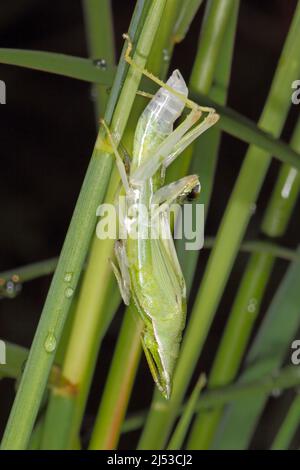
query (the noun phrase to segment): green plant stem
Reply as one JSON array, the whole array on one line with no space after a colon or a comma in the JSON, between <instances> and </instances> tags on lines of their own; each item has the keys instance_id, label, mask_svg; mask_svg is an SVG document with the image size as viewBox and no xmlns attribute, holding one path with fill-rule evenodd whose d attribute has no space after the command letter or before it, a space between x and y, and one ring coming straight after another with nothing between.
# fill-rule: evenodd
<instances>
[{"instance_id":1,"label":"green plant stem","mask_svg":"<svg viewBox=\"0 0 300 470\"><path fill-rule=\"evenodd\" d=\"M295 261L289 267L268 309L258 332L255 337L250 350L247 354L244 370L239 379L240 384L245 384L259 379L267 374L276 376L290 349L290 345L295 338L300 325L299 310L300 293L299 288L300 265L299 261ZM215 436L212 448L219 449L244 449L248 446L255 428L270 394L263 390L247 397L247 406L242 398L237 400L228 407L224 419ZM296 366L289 367L299 371ZM275 387L273 391L281 391ZM284 316L281 312L287 312Z\"/></svg>"},{"instance_id":2,"label":"green plant stem","mask_svg":"<svg viewBox=\"0 0 300 470\"><path fill-rule=\"evenodd\" d=\"M0 364L0 380L3 378L19 379L21 375L29 354L29 349L15 344L5 340L6 352L6 364ZM49 379L49 386L52 386L55 382L60 374L58 364L55 364L52 369Z\"/></svg>"},{"instance_id":3,"label":"green plant stem","mask_svg":"<svg viewBox=\"0 0 300 470\"><path fill-rule=\"evenodd\" d=\"M288 411L283 421L277 434L276 435L271 447L272 450L284 450L288 449L295 433L299 425L300 419L300 397L298 393L294 398Z\"/></svg>"},{"instance_id":4,"label":"green plant stem","mask_svg":"<svg viewBox=\"0 0 300 470\"><path fill-rule=\"evenodd\" d=\"M113 82L116 70L115 67L109 66L104 70L100 69L91 59L82 58L64 54L41 51L28 50L18 49L0 48L0 63L9 65L18 66L44 72L46 72L86 81L91 82L98 82L106 86L111 86Z\"/></svg>"},{"instance_id":5,"label":"green plant stem","mask_svg":"<svg viewBox=\"0 0 300 470\"><path fill-rule=\"evenodd\" d=\"M217 124L216 127L241 140L249 144L253 144L273 154L274 157L293 166L298 169L300 169L299 155L288 147L284 142L271 136L266 132L256 126L255 123L229 108L221 105L207 96L193 93L190 97L203 105L213 106L218 111L222 118ZM4 63L22 66L47 72L60 74L64 75L63 61L66 60L67 67L66 76L90 82L100 83L104 85L110 86L113 78L115 69L105 75L88 59L69 56L60 57L60 59L52 58L52 53L33 51L28 51L9 49L0 49L0 63ZM41 58L45 53L50 55Z\"/></svg>"},{"instance_id":6,"label":"green plant stem","mask_svg":"<svg viewBox=\"0 0 300 470\"><path fill-rule=\"evenodd\" d=\"M273 242L256 240L251 241L244 241L240 246L240 251L248 253L261 253L270 254L275 257L288 261L292 261L300 259L297 250L293 250L277 244ZM204 244L204 248L207 249L213 248L215 241L215 237L206 237Z\"/></svg>"},{"instance_id":7,"label":"green plant stem","mask_svg":"<svg viewBox=\"0 0 300 470\"><path fill-rule=\"evenodd\" d=\"M169 18L168 24L173 26L172 30L166 31L170 28L165 28L165 36L166 40L164 44L163 53L163 60L160 65L161 75L164 79L169 68L174 48L176 43L181 42L184 38L194 17L202 2L202 0L187 0L183 2L179 0L175 0L166 3L171 10L170 12L171 16L167 17L168 13L166 10L166 18ZM174 11L176 15L174 18Z\"/></svg>"},{"instance_id":8,"label":"green plant stem","mask_svg":"<svg viewBox=\"0 0 300 470\"><path fill-rule=\"evenodd\" d=\"M114 39L112 12L110 0L83 0L83 6L89 50L89 56L94 60L104 60L103 68L114 66L115 62ZM95 102L95 106L96 122L98 122L99 116L103 115L108 97L107 89L101 84L93 84L92 89L92 95Z\"/></svg>"},{"instance_id":9,"label":"green plant stem","mask_svg":"<svg viewBox=\"0 0 300 470\"><path fill-rule=\"evenodd\" d=\"M168 445L168 449L172 450L176 450L181 449L186 435L196 408L200 392L204 387L206 383L205 375L201 375L195 386L193 391L191 395L183 409L180 419L171 437Z\"/></svg>"},{"instance_id":10,"label":"green plant stem","mask_svg":"<svg viewBox=\"0 0 300 470\"><path fill-rule=\"evenodd\" d=\"M239 7L239 0L231 2L226 1L226 10L223 6L223 20L226 24L226 33L223 33L223 37L212 83L208 89L211 80L209 74L205 83L199 65L192 70L191 85L193 92L207 95L220 105L225 105L227 98L230 78L238 15ZM203 138L197 141L195 147L191 170L201 175L202 189L200 195L200 203L205 204L206 218L213 185L215 169L217 160L221 136L220 128L212 128L210 132L203 135ZM206 16L209 16L209 4L207 4L207 9Z\"/></svg>"},{"instance_id":11,"label":"green plant stem","mask_svg":"<svg viewBox=\"0 0 300 470\"><path fill-rule=\"evenodd\" d=\"M156 40L152 47L147 64L147 69L164 80L166 76L172 55L172 50L170 50L170 45L172 45L172 34L176 20L178 16L181 4L180 0L168 0L165 7L163 24L161 26L158 31ZM157 86L147 80L147 84L150 88L149 91L156 91Z\"/></svg>"},{"instance_id":12,"label":"green plant stem","mask_svg":"<svg viewBox=\"0 0 300 470\"><path fill-rule=\"evenodd\" d=\"M201 58L203 54L198 55L199 62L195 62L191 78L191 87L194 92L209 94L209 96L220 104L225 104L227 97L233 52L234 43L239 6L239 2L225 2L221 8L222 16L223 30L226 24L226 34L222 41L221 52L217 64L212 85L210 74L202 74ZM194 148L194 156L191 167L191 174L195 173L201 175L201 183L202 189L199 202L205 205L205 217L207 217L209 204L213 185L215 171L221 137L220 129L212 129L209 133L204 134L203 137L196 142ZM178 249L179 257L188 288L190 291L196 268L198 257L195 253L185 251L184 247L185 239L178 243ZM205 23L203 36L206 37L205 45L213 39L209 36L210 29L210 24L209 19L213 7L217 7L216 2L214 5L207 3L206 7L205 18L209 18Z\"/></svg>"},{"instance_id":13,"label":"green plant stem","mask_svg":"<svg viewBox=\"0 0 300 470\"><path fill-rule=\"evenodd\" d=\"M190 97L203 105L211 106L215 108L221 117L215 127L219 128L230 135L239 139L249 144L252 144L271 154L280 161L288 164L300 170L299 154L289 147L288 145L278 138L278 134L273 134L267 131L267 126L263 126L259 124L256 126L252 121L233 110L228 107L222 106L208 97L201 94L192 94ZM265 159L262 152L261 159ZM293 65L296 67L296 61Z\"/></svg>"},{"instance_id":14,"label":"green plant stem","mask_svg":"<svg viewBox=\"0 0 300 470\"><path fill-rule=\"evenodd\" d=\"M0 273L0 281L7 281L16 275L20 282L23 283L31 281L43 276L53 274L58 262L58 258L56 257L19 267L5 271ZM242 243L240 247L240 251L249 253L258 252L263 252L273 254L273 256L286 260L291 261L299 259L299 255L296 250L290 249L272 242L256 240L249 240ZM204 243L204 249L212 249L215 243L215 237L206 237Z\"/></svg>"},{"instance_id":15,"label":"green plant stem","mask_svg":"<svg viewBox=\"0 0 300 470\"><path fill-rule=\"evenodd\" d=\"M191 91L197 91L206 94L210 91L219 59L219 52L221 48L228 22L233 9L234 0L211 0L208 4L205 12L204 25L201 31L198 49L195 61L193 67L193 71L191 76L190 85Z\"/></svg>"},{"instance_id":16,"label":"green plant stem","mask_svg":"<svg viewBox=\"0 0 300 470\"><path fill-rule=\"evenodd\" d=\"M112 165L112 155L102 148L104 135L101 130L97 138L90 166L89 166L64 245L39 324L20 384L2 442L2 449L21 449L26 447L30 436L39 407L53 360L55 348L48 352L47 343L50 334L52 344L59 341L70 304L70 293L76 289L77 284L96 222L96 209L103 199L110 174ZM140 72L130 68L116 105L112 122L112 128L115 134L121 138L134 100L141 76ZM158 23L154 9L160 7L162 0L154 0L151 11L147 18L139 40L139 54L135 57L140 66L144 66ZM111 119L109 113L113 106L107 108L105 117L108 124ZM71 272L71 282L66 282L65 277ZM111 105L114 95L112 93L110 100ZM121 77L116 77L117 84Z\"/></svg>"},{"instance_id":17,"label":"green plant stem","mask_svg":"<svg viewBox=\"0 0 300 470\"><path fill-rule=\"evenodd\" d=\"M44 420L45 419L41 418L37 420L37 421L32 432L28 446L28 450L40 450L42 435L44 424Z\"/></svg>"},{"instance_id":18,"label":"green plant stem","mask_svg":"<svg viewBox=\"0 0 300 470\"><path fill-rule=\"evenodd\" d=\"M140 448L163 448L176 415L176 411L182 400L192 374L193 369L201 352L202 348L228 279L243 236L252 213L252 208L258 195L271 159L270 155L257 147L250 147L245 158L220 226L215 246L211 253L205 273L194 306L193 311L184 336L183 345L175 374L173 395L166 405L156 392L148 420L143 433ZM278 65L264 110L258 125L277 137L281 133L290 105L290 85L300 71L300 56L297 46L300 24L300 3L298 5Z\"/></svg>"},{"instance_id":19,"label":"green plant stem","mask_svg":"<svg viewBox=\"0 0 300 470\"><path fill-rule=\"evenodd\" d=\"M0 364L0 378L13 378L15 379L19 377L22 371L22 367L23 367L28 356L29 350L25 348L10 342L6 341L5 340L6 358L6 364Z\"/></svg>"},{"instance_id":20,"label":"green plant stem","mask_svg":"<svg viewBox=\"0 0 300 470\"><path fill-rule=\"evenodd\" d=\"M132 305L126 312L116 347L98 412L90 444L90 450L113 449L116 447L119 438L122 422L124 418L127 406L141 352L140 341L140 335L143 325L142 320L134 321L137 317L137 312L129 310L136 308Z\"/></svg>"},{"instance_id":21,"label":"green plant stem","mask_svg":"<svg viewBox=\"0 0 300 470\"><path fill-rule=\"evenodd\" d=\"M229 83L235 38L239 6L239 1L234 1L230 11L228 8L228 2L226 2L227 9L223 21L227 22L226 33L223 39L212 84L209 90L208 88L210 83L209 74L207 80L203 81L201 70L199 65L193 69L191 78L192 88L195 92L207 94L221 104L226 104ZM209 132L205 133L201 138L194 143L193 156L191 164L190 173L200 175L201 185L201 191L199 199L199 203L204 204L205 210L205 218L207 218L217 162L221 137L221 130L213 127ZM186 282L188 293L191 288L199 256L194 252L185 250L185 239L177 241L178 256ZM205 18L209 18L209 3L206 3L206 9ZM208 27L206 21L204 28ZM230 12L230 19L227 18ZM201 56L203 54L200 48ZM192 204L196 205L197 201ZM207 33L202 35L207 36Z\"/></svg>"},{"instance_id":22,"label":"green plant stem","mask_svg":"<svg viewBox=\"0 0 300 470\"><path fill-rule=\"evenodd\" d=\"M195 411L206 411L217 406L228 404L240 400L245 400L253 398L257 394L264 393L268 395L274 390L279 392L298 387L300 382L299 369L293 366L286 366L276 374L268 372L265 374L261 374L253 380L242 383L239 382L212 390L208 390L202 393L195 407ZM131 432L141 428L145 422L147 417L147 411L142 411L127 418L123 424L122 429L122 433ZM178 416L185 411L186 404L178 409Z\"/></svg>"},{"instance_id":23,"label":"green plant stem","mask_svg":"<svg viewBox=\"0 0 300 470\"><path fill-rule=\"evenodd\" d=\"M53 273L56 267L58 262L58 258L56 257L33 263L27 265L4 271L0 273L0 280L6 281L11 279L15 277L15 275L18 280L18 282L22 283L33 280L40 277L49 275Z\"/></svg>"},{"instance_id":24,"label":"green plant stem","mask_svg":"<svg viewBox=\"0 0 300 470\"><path fill-rule=\"evenodd\" d=\"M262 232L273 238L282 236L286 230L299 195L300 187L300 173L290 166L286 164L282 165L273 191L262 222ZM291 143L291 147L298 152L300 151L300 119L298 119Z\"/></svg>"},{"instance_id":25,"label":"green plant stem","mask_svg":"<svg viewBox=\"0 0 300 470\"><path fill-rule=\"evenodd\" d=\"M2 449L21 449L26 447L37 413L53 360L54 354L47 351L44 344L50 334L54 341L59 341L71 300L68 293L76 288L95 223L95 214L97 206L104 195L111 165L111 156L95 149L75 210L55 274L49 292L30 353L2 442ZM69 287L64 280L66 273L72 273L72 283ZM67 291L68 286L71 290Z\"/></svg>"},{"instance_id":26,"label":"green plant stem","mask_svg":"<svg viewBox=\"0 0 300 470\"><path fill-rule=\"evenodd\" d=\"M196 411L212 408L219 404L225 404L249 397L255 398L255 394L262 393L270 394L274 390L281 392L286 389L297 387L300 379L300 374L299 370L293 366L287 366L279 370L273 371L269 371L250 381L243 383L238 382L232 385L218 388L206 392L202 394L196 407Z\"/></svg>"},{"instance_id":27,"label":"green plant stem","mask_svg":"<svg viewBox=\"0 0 300 470\"><path fill-rule=\"evenodd\" d=\"M64 387L55 391L51 394L49 412L49 431L43 442L44 448L71 448L74 441L79 431L91 381L104 328L112 314L111 305L111 300L108 296L112 280L111 269L108 258L112 252L114 240L100 240L95 236L92 244L87 268L83 280L70 339L63 364L62 373L67 382L75 386L65 391ZM137 46L138 53L134 57L143 68L150 50L153 38L150 34L154 35L159 23L160 17L165 1L155 0L142 11L140 7L136 9L141 22L145 22L145 26L140 35ZM106 202L113 202L119 179L118 173L114 169L111 180ZM59 439L56 439L55 429L52 425L54 419L60 421L63 414L61 410L65 410L64 419L68 423ZM135 74L135 70L130 68L128 75ZM130 28L128 33L134 38ZM117 293L117 287L114 283L114 289ZM133 23L138 26L136 18ZM118 304L119 295L116 299Z\"/></svg>"},{"instance_id":28,"label":"green plant stem","mask_svg":"<svg viewBox=\"0 0 300 470\"><path fill-rule=\"evenodd\" d=\"M237 373L254 324L260 309L260 305L274 262L273 255L262 253L253 254L249 261L226 325L212 368L209 378L208 384L209 388L213 388L228 384L232 381ZM223 409L221 406L215 408L204 414L199 413L192 429L190 437L188 441L188 448L193 449L208 449L213 438L218 423L222 415Z\"/></svg>"},{"instance_id":29,"label":"green plant stem","mask_svg":"<svg viewBox=\"0 0 300 470\"><path fill-rule=\"evenodd\" d=\"M12 277L17 276L20 282L23 283L34 280L40 277L53 274L58 262L58 257L56 257L19 267L5 271L0 273L0 280L6 281L11 279ZM256 240L249 240L242 243L240 247L240 251L249 253L258 252L263 252L273 254L273 256L286 260L291 261L299 259L299 255L296 250L290 249L272 242ZM215 243L215 237L206 237L204 243L204 249L212 249Z\"/></svg>"},{"instance_id":30,"label":"green plant stem","mask_svg":"<svg viewBox=\"0 0 300 470\"><path fill-rule=\"evenodd\" d=\"M206 96L212 90L213 84L213 80L220 81L224 86L225 90L229 79L231 60L234 38L235 23L236 17L233 8L233 4L237 12L239 3L240 2L232 0L213 0L207 3L203 22L201 29L197 55L193 67L189 83L189 93L196 102L202 103L197 94ZM207 149L211 161L215 161L214 155L209 151L217 152L218 144L213 147L211 142L215 142L214 138L216 133L209 131L185 150L179 159L172 164L168 172L168 181L172 181L180 176L187 174L193 155L195 160L199 155L199 145L201 143L201 161L206 160L206 147L207 135L212 135L213 139L209 140L210 149ZM230 18L230 13L233 19L227 33L228 39L224 45L225 28ZM210 44L210 50L206 49L208 44ZM221 103L226 99L224 94ZM204 141L204 150L202 146L202 141ZM218 11L218 15L214 14Z\"/></svg>"},{"instance_id":31,"label":"green plant stem","mask_svg":"<svg viewBox=\"0 0 300 470\"><path fill-rule=\"evenodd\" d=\"M40 442L40 446L41 450L54 450L61 447L57 447L57 442L65 442L65 436L68 432L69 422L69 417L73 410L74 402L68 398L70 394L76 392L73 388L66 385L64 389L65 395L62 392L62 386L58 387L53 387L51 391L52 393L52 399L49 400L47 411L43 425L42 434ZM59 389L56 400L56 393Z\"/></svg>"},{"instance_id":32,"label":"green plant stem","mask_svg":"<svg viewBox=\"0 0 300 470\"><path fill-rule=\"evenodd\" d=\"M73 442L75 442L80 429L81 422L84 411L101 341L119 304L119 295L117 295L117 286L111 282L109 258L110 248L113 242L109 240L100 240L94 235L90 248L86 269L83 275L81 286L74 312L74 320L62 363L62 375L73 387L65 387L61 384L51 390L45 422L45 428L42 443L42 448L47 449L72 448ZM109 202L116 188L116 182L113 181L116 173L113 169L105 202ZM60 428L60 433L56 433L55 421L58 426L61 420L65 423Z\"/></svg>"},{"instance_id":33,"label":"green plant stem","mask_svg":"<svg viewBox=\"0 0 300 470\"><path fill-rule=\"evenodd\" d=\"M250 258L244 274L223 335L212 368L208 383L209 387L214 387L230 383L238 372L255 321L260 311L260 304L265 292L275 260L274 256L265 252L253 254ZM300 187L297 175L289 182L290 171L284 166L281 170L271 198L266 210L266 215L263 222L263 230L268 231L268 227L272 227L272 234L276 237L284 232L288 223L288 216L277 218L283 208L291 215ZM222 414L222 406L205 415L200 414L195 422L189 441L189 446L202 449L207 449L212 441L216 429ZM300 147L300 119L299 119L292 137L291 147L299 151ZM289 192L282 197L282 193L277 190L285 186L290 183ZM282 175L287 176L284 182ZM275 232L275 224L277 229Z\"/></svg>"},{"instance_id":34,"label":"green plant stem","mask_svg":"<svg viewBox=\"0 0 300 470\"><path fill-rule=\"evenodd\" d=\"M182 6L179 13L173 32L173 42L176 43L183 41L196 14L204 0L187 0L184 2L182 2Z\"/></svg>"}]
</instances>

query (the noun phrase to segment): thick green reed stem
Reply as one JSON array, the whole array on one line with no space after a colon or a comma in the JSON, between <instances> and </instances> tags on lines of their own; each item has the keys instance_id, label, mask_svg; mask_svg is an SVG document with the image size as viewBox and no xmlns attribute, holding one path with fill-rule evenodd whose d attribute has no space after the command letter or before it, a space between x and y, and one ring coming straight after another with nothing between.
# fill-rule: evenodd
<instances>
[{"instance_id":1,"label":"thick green reed stem","mask_svg":"<svg viewBox=\"0 0 300 470\"><path fill-rule=\"evenodd\" d=\"M105 70L115 64L114 37L113 26L112 9L110 0L83 0L83 5L88 43L89 55L94 61L95 65L99 68ZM106 104L108 97L106 87L100 84L93 84L92 89L92 96L95 102L95 106L96 122L98 122L100 116L104 114Z\"/></svg>"}]
</instances>

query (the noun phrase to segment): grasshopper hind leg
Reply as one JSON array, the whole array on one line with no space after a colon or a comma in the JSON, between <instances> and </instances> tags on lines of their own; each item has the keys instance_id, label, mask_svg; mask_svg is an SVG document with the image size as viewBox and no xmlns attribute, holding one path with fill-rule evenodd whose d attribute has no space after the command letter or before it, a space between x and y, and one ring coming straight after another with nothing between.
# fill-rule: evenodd
<instances>
[{"instance_id":1,"label":"grasshopper hind leg","mask_svg":"<svg viewBox=\"0 0 300 470\"><path fill-rule=\"evenodd\" d=\"M188 200L196 197L200 192L201 186L197 175L189 175L167 185L163 186L155 192L152 199L152 203L155 204L161 205L163 204L169 207L173 204L181 204Z\"/></svg>"},{"instance_id":2,"label":"grasshopper hind leg","mask_svg":"<svg viewBox=\"0 0 300 470\"><path fill-rule=\"evenodd\" d=\"M141 340L143 348L149 368L155 383L160 391L166 399L169 399L171 394L171 386L170 377L166 376L160 356L158 351L156 342L153 341L153 337L151 333L146 330L141 334Z\"/></svg>"},{"instance_id":3,"label":"grasshopper hind leg","mask_svg":"<svg viewBox=\"0 0 300 470\"><path fill-rule=\"evenodd\" d=\"M100 119L100 123L104 128L106 132L111 146L112 152L115 155L116 163L120 176L122 182L126 192L129 192L129 185L126 166L125 165L118 150L118 145L114 137L104 119Z\"/></svg>"},{"instance_id":4,"label":"grasshopper hind leg","mask_svg":"<svg viewBox=\"0 0 300 470\"><path fill-rule=\"evenodd\" d=\"M145 76L155 83L160 87L164 88L180 99L185 105L188 108L195 111L195 110L205 112L215 112L214 108L204 106L200 106L195 102L190 99L181 92L177 91L145 68L140 66L136 62L132 56L133 44L128 34L123 34L123 38L127 41L127 47L124 58L126 62ZM137 93L145 97L152 98L151 94L144 92L139 92ZM180 73L179 71L175 71L175 73Z\"/></svg>"}]
</instances>

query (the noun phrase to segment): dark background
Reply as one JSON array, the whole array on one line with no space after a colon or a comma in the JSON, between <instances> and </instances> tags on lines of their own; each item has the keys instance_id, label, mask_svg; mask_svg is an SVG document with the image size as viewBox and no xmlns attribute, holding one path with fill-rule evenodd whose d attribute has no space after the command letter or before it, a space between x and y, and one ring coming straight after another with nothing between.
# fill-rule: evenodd
<instances>
[{"instance_id":1,"label":"dark background","mask_svg":"<svg viewBox=\"0 0 300 470\"><path fill-rule=\"evenodd\" d=\"M84 82L11 66L0 65L0 79L5 81L7 89L7 105L0 107L1 119L0 137L1 145L0 198L0 271L58 255L60 251L95 141L96 130L90 85ZM263 107L295 5L296 0L242 0L241 4L229 97L229 105L253 120L257 120ZM82 6L79 0L2 0L0 20L0 47L32 49L58 52L80 56L88 56L84 30ZM50 281L50 276L25 284L21 294L14 300L0 299L0 338L30 347ZM207 236L215 234L247 147L242 142L224 135L222 143L211 207L206 232ZM240 255L237 261L201 360L201 370L208 370L247 259L247 255ZM114 320L101 349L101 368L97 368L83 428L83 440L87 441L105 378L103 364L108 368L122 317L121 312ZM252 448L266 448L271 442L276 425L282 418L291 395L286 394L282 397L270 400L252 444ZM176 47L172 67L178 67L187 79L192 64L203 13L203 6L195 19L185 41ZM143 359L130 405L131 412L148 406L153 386L150 374ZM117 58L123 44L121 34L127 30L135 2L128 0L113 0L113 5ZM248 239L258 236L258 226L280 165L273 161L247 233ZM14 395L13 381L1 380L0 385L0 432L3 430ZM284 261L278 261L263 305L265 309L287 266ZM295 247L299 239L298 205L294 218L282 242L290 247ZM289 139L298 109L293 105L283 136L285 140ZM138 434L132 433L122 438L122 448L133 448ZM198 271L201 276L207 255L203 251Z\"/></svg>"}]
</instances>

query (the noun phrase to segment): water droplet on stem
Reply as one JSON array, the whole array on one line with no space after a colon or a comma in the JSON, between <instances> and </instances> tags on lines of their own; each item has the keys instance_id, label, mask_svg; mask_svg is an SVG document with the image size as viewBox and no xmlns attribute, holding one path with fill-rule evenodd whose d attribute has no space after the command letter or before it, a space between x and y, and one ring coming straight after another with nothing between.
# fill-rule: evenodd
<instances>
[{"instance_id":1,"label":"water droplet on stem","mask_svg":"<svg viewBox=\"0 0 300 470\"><path fill-rule=\"evenodd\" d=\"M170 55L168 49L163 49L162 54L163 52L163 61L165 62L169 62L170 60Z\"/></svg>"},{"instance_id":2,"label":"water droplet on stem","mask_svg":"<svg viewBox=\"0 0 300 470\"><path fill-rule=\"evenodd\" d=\"M73 296L74 290L72 287L67 287L65 290L65 297L67 298L71 298Z\"/></svg>"},{"instance_id":3,"label":"water droplet on stem","mask_svg":"<svg viewBox=\"0 0 300 470\"><path fill-rule=\"evenodd\" d=\"M105 59L101 58L93 60L93 63L96 67L101 69L102 70L106 70L107 68L107 63Z\"/></svg>"},{"instance_id":4,"label":"water droplet on stem","mask_svg":"<svg viewBox=\"0 0 300 470\"><path fill-rule=\"evenodd\" d=\"M64 277L64 281L68 283L69 282L71 282L73 275L73 273L71 272L66 272Z\"/></svg>"},{"instance_id":5,"label":"water droplet on stem","mask_svg":"<svg viewBox=\"0 0 300 470\"><path fill-rule=\"evenodd\" d=\"M49 332L46 338L44 345L46 352L51 353L55 351L57 345L57 341L55 335L52 333L54 332Z\"/></svg>"},{"instance_id":6,"label":"water droplet on stem","mask_svg":"<svg viewBox=\"0 0 300 470\"><path fill-rule=\"evenodd\" d=\"M247 306L247 311L250 313L254 313L256 311L257 307L257 303L258 303L256 298L250 298Z\"/></svg>"},{"instance_id":7,"label":"water droplet on stem","mask_svg":"<svg viewBox=\"0 0 300 470\"><path fill-rule=\"evenodd\" d=\"M272 397L276 398L280 397L282 393L281 389L277 388L276 388L274 389L273 389L271 393Z\"/></svg>"},{"instance_id":8,"label":"water droplet on stem","mask_svg":"<svg viewBox=\"0 0 300 470\"><path fill-rule=\"evenodd\" d=\"M10 280L0 279L0 298L8 298L12 299L16 297L20 292L22 289L22 284L20 283L20 279L18 275L13 275Z\"/></svg>"}]
</instances>

